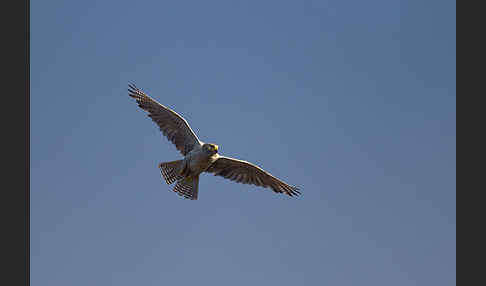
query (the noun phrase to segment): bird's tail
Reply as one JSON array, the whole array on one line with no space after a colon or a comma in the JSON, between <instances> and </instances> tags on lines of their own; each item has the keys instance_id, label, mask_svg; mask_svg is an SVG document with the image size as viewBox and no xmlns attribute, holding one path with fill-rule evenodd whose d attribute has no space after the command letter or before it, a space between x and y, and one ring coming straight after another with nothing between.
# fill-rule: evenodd
<instances>
[{"instance_id":1,"label":"bird's tail","mask_svg":"<svg viewBox=\"0 0 486 286\"><path fill-rule=\"evenodd\" d=\"M185 177L181 174L184 166L183 161L184 160L178 160L174 161L168 162L163 162L159 164L159 167L161 174L165 180L168 185L172 184L176 181L183 179Z\"/></svg>"},{"instance_id":2,"label":"bird's tail","mask_svg":"<svg viewBox=\"0 0 486 286\"><path fill-rule=\"evenodd\" d=\"M198 175L194 177L193 176L189 176L183 179L178 181L173 190L180 195L187 199L196 200L197 200L198 195L198 191L199 175Z\"/></svg>"}]
</instances>

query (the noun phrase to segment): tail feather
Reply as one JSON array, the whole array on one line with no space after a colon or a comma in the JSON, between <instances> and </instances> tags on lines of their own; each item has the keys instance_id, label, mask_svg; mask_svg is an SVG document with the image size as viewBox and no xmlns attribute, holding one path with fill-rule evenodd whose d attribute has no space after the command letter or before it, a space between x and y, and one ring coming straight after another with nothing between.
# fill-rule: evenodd
<instances>
[{"instance_id":1,"label":"tail feather","mask_svg":"<svg viewBox=\"0 0 486 286\"><path fill-rule=\"evenodd\" d=\"M195 177L190 176L178 181L174 188L174 192L175 192L187 199L196 200L197 200L198 196L198 188L199 176Z\"/></svg>"},{"instance_id":2,"label":"tail feather","mask_svg":"<svg viewBox=\"0 0 486 286\"><path fill-rule=\"evenodd\" d=\"M169 185L175 182L184 178L184 176L180 174L181 170L183 166L183 160L175 160L177 161L165 162L159 164L159 168L163 177L168 185Z\"/></svg>"}]
</instances>

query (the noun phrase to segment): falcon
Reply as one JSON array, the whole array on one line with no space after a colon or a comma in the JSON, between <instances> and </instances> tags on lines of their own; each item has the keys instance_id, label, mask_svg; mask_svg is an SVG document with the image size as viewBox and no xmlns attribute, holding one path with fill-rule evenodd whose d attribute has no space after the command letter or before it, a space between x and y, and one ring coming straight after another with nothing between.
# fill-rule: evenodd
<instances>
[{"instance_id":1,"label":"falcon","mask_svg":"<svg viewBox=\"0 0 486 286\"><path fill-rule=\"evenodd\" d=\"M219 155L218 153L219 145L200 141L185 119L174 111L156 101L133 84L129 84L128 95L136 100L138 106L149 113L148 115L159 127L161 131L176 147L185 158L169 162L163 162L158 165L162 176L168 185L175 183L173 191L187 199L193 200L197 200L198 196L199 175L204 172L213 174L240 183L247 184L251 184L271 189L276 193L282 193L292 197L300 194L299 189L286 183L259 167L249 162Z\"/></svg>"}]
</instances>

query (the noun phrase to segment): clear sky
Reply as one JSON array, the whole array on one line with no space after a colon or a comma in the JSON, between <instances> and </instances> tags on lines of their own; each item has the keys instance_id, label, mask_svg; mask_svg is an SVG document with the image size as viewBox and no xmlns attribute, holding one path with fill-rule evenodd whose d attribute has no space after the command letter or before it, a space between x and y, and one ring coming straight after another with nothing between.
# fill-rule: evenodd
<instances>
[{"instance_id":1,"label":"clear sky","mask_svg":"<svg viewBox=\"0 0 486 286\"><path fill-rule=\"evenodd\" d=\"M30 143L31 197L31 285L293 285L456 285L456 31L455 1L415 1L381 0L357 1L68 1L31 1L31 139ZM180 159L181 155L127 94L127 83L132 82L156 99L185 117L201 140L218 144L221 154L253 162L280 178L301 188L302 197L290 198L259 187L239 184L208 174L201 176L198 201L185 200L175 194L160 176L157 163Z\"/></svg>"}]
</instances>

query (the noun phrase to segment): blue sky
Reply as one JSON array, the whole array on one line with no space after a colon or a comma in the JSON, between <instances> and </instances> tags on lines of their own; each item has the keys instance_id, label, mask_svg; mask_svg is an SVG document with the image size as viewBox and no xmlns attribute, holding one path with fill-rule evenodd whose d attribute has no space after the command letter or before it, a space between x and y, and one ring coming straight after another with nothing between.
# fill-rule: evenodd
<instances>
[{"instance_id":1,"label":"blue sky","mask_svg":"<svg viewBox=\"0 0 486 286\"><path fill-rule=\"evenodd\" d=\"M31 109L30 113L31 223L31 285L323 285L456 285L456 32L455 1L89 1L31 1ZM157 163L182 158L173 145L161 135L157 127L127 95L127 83L132 82L156 99L184 116L201 140L217 143L222 154L253 162L289 183L301 187L302 197L289 198L258 187L239 184L207 174L201 177L199 201L185 201L171 191L160 176Z\"/></svg>"}]
</instances>

